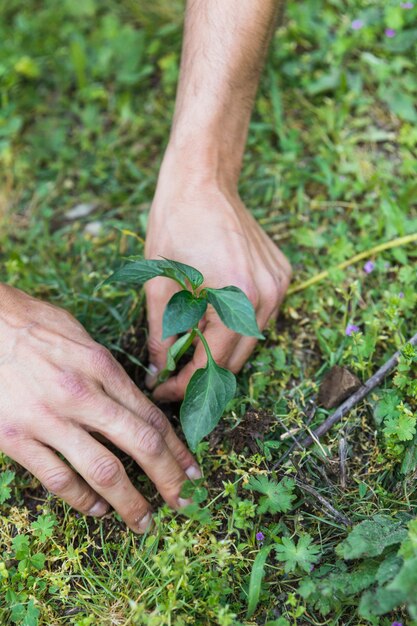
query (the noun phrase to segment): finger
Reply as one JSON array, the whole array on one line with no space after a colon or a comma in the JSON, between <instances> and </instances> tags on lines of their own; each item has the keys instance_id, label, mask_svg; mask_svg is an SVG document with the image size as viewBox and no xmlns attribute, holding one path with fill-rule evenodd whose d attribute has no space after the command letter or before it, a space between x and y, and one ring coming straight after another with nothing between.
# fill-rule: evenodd
<instances>
[{"instance_id":1,"label":"finger","mask_svg":"<svg viewBox=\"0 0 417 626\"><path fill-rule=\"evenodd\" d=\"M146 384L148 388L153 388L157 382L157 375L164 367L166 363L168 349L175 342L176 337L170 337L166 340L162 340L163 328L162 330L163 314L167 303L177 290L166 278L156 278L146 284L145 287L147 306L147 314L149 330L148 342L149 362L148 367L150 371L146 378Z\"/></svg>"},{"instance_id":2,"label":"finger","mask_svg":"<svg viewBox=\"0 0 417 626\"><path fill-rule=\"evenodd\" d=\"M65 438L49 433L47 440L48 444L61 452L76 470L92 488L97 493L109 503L117 511L128 526L136 533L144 533L152 524L151 508L149 504L131 483L120 460L115 456L104 446L97 441L81 428L75 426L70 429Z\"/></svg>"},{"instance_id":3,"label":"finger","mask_svg":"<svg viewBox=\"0 0 417 626\"><path fill-rule=\"evenodd\" d=\"M88 429L102 434L110 441L133 458L155 484L160 494L171 507L177 509L189 504L180 498L180 492L183 484L188 478L185 472L177 461L168 447L163 435L155 428L102 392L101 397L97 395L93 409L86 405L85 409L79 408L79 412L84 411L84 419Z\"/></svg>"},{"instance_id":4,"label":"finger","mask_svg":"<svg viewBox=\"0 0 417 626\"><path fill-rule=\"evenodd\" d=\"M155 389L153 395L156 400L164 402L169 401L179 401L184 397L186 388L191 377L197 369L205 367L207 362L207 358L203 344L200 340L197 345L192 359L178 374L160 385ZM204 335L210 348L213 358L219 366L226 367L230 356L234 351L240 336L224 326L217 317L216 319L208 313L207 325Z\"/></svg>"},{"instance_id":5,"label":"finger","mask_svg":"<svg viewBox=\"0 0 417 626\"><path fill-rule=\"evenodd\" d=\"M102 516L109 510L109 505L100 496L97 491L93 489L49 448L39 441L32 441L24 444L21 450L13 452L13 458L30 472L44 485L46 489L64 500L72 507L85 515Z\"/></svg>"},{"instance_id":6,"label":"finger","mask_svg":"<svg viewBox=\"0 0 417 626\"><path fill-rule=\"evenodd\" d=\"M227 368L235 374L237 374L242 368L245 363L249 358L253 351L256 346L258 339L251 337L242 337L238 343L232 355L231 355L227 364Z\"/></svg>"},{"instance_id":7,"label":"finger","mask_svg":"<svg viewBox=\"0 0 417 626\"><path fill-rule=\"evenodd\" d=\"M231 371L236 374L240 371L245 363L249 358L257 344L258 340L256 338L250 337L242 336L235 349L228 361L227 368ZM279 309L279 305L276 305L270 315L261 312L257 316L258 327L262 330L264 330L270 320L276 319Z\"/></svg>"},{"instance_id":8,"label":"finger","mask_svg":"<svg viewBox=\"0 0 417 626\"><path fill-rule=\"evenodd\" d=\"M141 419L154 428L164 437L165 441L173 456L190 479L200 478L202 474L194 458L187 448L176 435L169 421L160 409L155 406L137 387L127 374L123 368L111 355L108 351L104 351L101 357L100 365L96 362L95 368L103 388L107 395L133 413L136 417Z\"/></svg>"}]
</instances>

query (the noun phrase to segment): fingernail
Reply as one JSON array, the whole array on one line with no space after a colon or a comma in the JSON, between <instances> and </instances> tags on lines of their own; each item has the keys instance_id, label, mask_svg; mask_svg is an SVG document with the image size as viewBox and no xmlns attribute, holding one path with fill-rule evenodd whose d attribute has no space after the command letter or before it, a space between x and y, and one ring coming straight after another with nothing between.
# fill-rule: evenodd
<instances>
[{"instance_id":1,"label":"fingernail","mask_svg":"<svg viewBox=\"0 0 417 626\"><path fill-rule=\"evenodd\" d=\"M187 499L179 498L178 500L178 504L180 508L183 508L193 503L191 499Z\"/></svg>"},{"instance_id":2,"label":"fingernail","mask_svg":"<svg viewBox=\"0 0 417 626\"><path fill-rule=\"evenodd\" d=\"M89 511L88 514L92 516L103 516L109 510L109 506L106 502L102 501L97 501Z\"/></svg>"},{"instance_id":3,"label":"fingernail","mask_svg":"<svg viewBox=\"0 0 417 626\"><path fill-rule=\"evenodd\" d=\"M158 367L152 364L148 364L148 372L145 379L145 383L147 387L152 388L155 384L157 381L157 375L159 371Z\"/></svg>"},{"instance_id":4,"label":"fingernail","mask_svg":"<svg viewBox=\"0 0 417 626\"><path fill-rule=\"evenodd\" d=\"M192 480L196 480L202 477L202 473L198 466L194 465L192 465L186 469L185 472L189 479Z\"/></svg>"},{"instance_id":5,"label":"fingernail","mask_svg":"<svg viewBox=\"0 0 417 626\"><path fill-rule=\"evenodd\" d=\"M141 533L145 533L148 529L149 530L152 525L153 519L152 521L152 516L151 512L147 512L144 517L137 521L138 528Z\"/></svg>"}]
</instances>

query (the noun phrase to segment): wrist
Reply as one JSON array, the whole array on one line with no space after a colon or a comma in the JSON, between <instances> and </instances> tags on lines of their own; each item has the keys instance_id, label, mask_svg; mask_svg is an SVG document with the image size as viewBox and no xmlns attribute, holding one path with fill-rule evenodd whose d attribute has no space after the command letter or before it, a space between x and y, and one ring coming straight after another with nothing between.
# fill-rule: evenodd
<instances>
[{"instance_id":1,"label":"wrist","mask_svg":"<svg viewBox=\"0 0 417 626\"><path fill-rule=\"evenodd\" d=\"M212 189L217 189L229 196L236 195L241 166L241 157L235 154L229 158L225 154L225 147L221 142L216 140L212 137L208 139L194 137L188 138L184 136L179 140L171 136L163 158L158 176L157 193L163 189L169 188L171 199L176 197L190 194L203 193Z\"/></svg>"}]
</instances>

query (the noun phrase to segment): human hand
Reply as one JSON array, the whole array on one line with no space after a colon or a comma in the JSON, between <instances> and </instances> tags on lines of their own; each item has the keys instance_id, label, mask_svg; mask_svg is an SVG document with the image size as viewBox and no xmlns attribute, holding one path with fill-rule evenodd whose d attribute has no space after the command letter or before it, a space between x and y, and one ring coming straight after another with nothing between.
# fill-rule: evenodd
<instances>
[{"instance_id":1,"label":"human hand","mask_svg":"<svg viewBox=\"0 0 417 626\"><path fill-rule=\"evenodd\" d=\"M200 270L205 278L205 286L216 288L232 285L239 287L244 291L255 307L258 325L263 330L269 320L277 316L279 307L290 281L291 269L289 262L246 209L237 195L223 192L215 185L202 185L195 188L172 183L167 190L160 181L157 192L151 209L146 242L145 255L147 259L169 258L186 263ZM165 278L155 278L145 284L147 300L149 331L149 351L150 369L154 374L147 377L147 385L152 388L157 383L157 373L164 368L168 348L176 340L174 336L162 342L162 320L165 307L176 290L175 283ZM210 305L200 327L207 340L215 360L218 364L236 373L240 370L256 345L256 339L239 335L225 327ZM173 401L182 399L189 380L196 369L205 366L206 356L202 344L197 341L193 358L179 373L155 388L154 398L161 401Z\"/></svg>"},{"instance_id":2,"label":"human hand","mask_svg":"<svg viewBox=\"0 0 417 626\"><path fill-rule=\"evenodd\" d=\"M35 475L47 489L62 498L81 513L98 516L105 514L111 505L134 532L143 532L151 525L151 510L149 504L130 482L120 460L92 435L98 433L127 453L141 466L170 506L177 509L187 504L179 496L182 484L189 478L196 478L201 474L191 454L177 437L167 419L138 389L123 369L105 348L92 340L81 324L66 311L31 297L12 287L0 284L0 450L18 462ZM66 464L54 451L61 453L72 467Z\"/></svg>"}]
</instances>

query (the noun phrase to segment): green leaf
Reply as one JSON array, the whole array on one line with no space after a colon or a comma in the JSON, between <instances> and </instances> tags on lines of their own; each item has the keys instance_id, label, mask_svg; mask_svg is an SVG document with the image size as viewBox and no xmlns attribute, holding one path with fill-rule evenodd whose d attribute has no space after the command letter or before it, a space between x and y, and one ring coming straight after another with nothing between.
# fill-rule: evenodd
<instances>
[{"instance_id":1,"label":"green leaf","mask_svg":"<svg viewBox=\"0 0 417 626\"><path fill-rule=\"evenodd\" d=\"M411 122L417 122L417 114L415 106L415 97L411 94L402 89L397 85L393 86L381 85L379 91L379 95L382 100L385 101L392 112L402 119Z\"/></svg>"},{"instance_id":2,"label":"green leaf","mask_svg":"<svg viewBox=\"0 0 417 626\"><path fill-rule=\"evenodd\" d=\"M258 327L253 306L242 290L237 287L231 286L218 289L213 289L207 288L206 291L209 303L213 306L224 324L231 329L243 335L256 337L260 339L264 338Z\"/></svg>"},{"instance_id":3,"label":"green leaf","mask_svg":"<svg viewBox=\"0 0 417 626\"><path fill-rule=\"evenodd\" d=\"M260 499L258 510L259 514L267 513L288 512L292 507L292 503L296 496L293 493L295 486L294 480L285 477L280 483L268 479L264 474L259 476L251 476L244 488L264 494Z\"/></svg>"},{"instance_id":4,"label":"green leaf","mask_svg":"<svg viewBox=\"0 0 417 626\"><path fill-rule=\"evenodd\" d=\"M35 605L34 600L31 599L28 604L26 610L23 621L21 622L21 626L38 626L38 619L40 615L40 611Z\"/></svg>"},{"instance_id":5,"label":"green leaf","mask_svg":"<svg viewBox=\"0 0 417 626\"><path fill-rule=\"evenodd\" d=\"M310 572L313 564L319 560L320 552L319 546L310 545L312 542L312 537L307 534L301 535L297 545L288 537L282 537L282 544L275 547L277 559L285 563L285 572L294 572L298 567L307 572Z\"/></svg>"},{"instance_id":6,"label":"green leaf","mask_svg":"<svg viewBox=\"0 0 417 626\"><path fill-rule=\"evenodd\" d=\"M38 553L30 557L30 562L32 566L39 570L41 570L44 566L46 558L46 555L42 553Z\"/></svg>"},{"instance_id":7,"label":"green leaf","mask_svg":"<svg viewBox=\"0 0 417 626\"><path fill-rule=\"evenodd\" d=\"M404 595L400 592L387 592L387 587L381 587L374 590L366 591L362 596L359 605L358 611L360 616L366 619L368 619L373 616L378 616L383 615L397 607L404 602Z\"/></svg>"},{"instance_id":8,"label":"green leaf","mask_svg":"<svg viewBox=\"0 0 417 626\"><path fill-rule=\"evenodd\" d=\"M248 596L248 606L246 618L249 620L254 613L258 604L261 590L261 586L264 575L264 569L267 558L273 546L272 545L261 548L254 561L250 577Z\"/></svg>"},{"instance_id":9,"label":"green leaf","mask_svg":"<svg viewBox=\"0 0 417 626\"><path fill-rule=\"evenodd\" d=\"M29 553L29 537L25 535L16 535L12 541L12 545L14 549L15 554L14 555L17 560L21 560L25 558Z\"/></svg>"},{"instance_id":10,"label":"green leaf","mask_svg":"<svg viewBox=\"0 0 417 626\"><path fill-rule=\"evenodd\" d=\"M182 508L181 509L181 514L187 517L192 520L196 521L204 525L209 524L212 518L211 512L208 508L204 507L200 507L197 502L192 502L192 503Z\"/></svg>"},{"instance_id":11,"label":"green leaf","mask_svg":"<svg viewBox=\"0 0 417 626\"><path fill-rule=\"evenodd\" d=\"M140 285L155 277L164 275L166 263L164 261L156 260L148 260L142 259L140 260L128 261L128 263L116 271L105 280L104 283L119 282L132 283Z\"/></svg>"},{"instance_id":12,"label":"green leaf","mask_svg":"<svg viewBox=\"0 0 417 626\"><path fill-rule=\"evenodd\" d=\"M34 533L40 540L42 542L53 535L53 529L56 523L56 519L53 515L49 514L45 514L40 516L33 522L32 521L31 527L34 531Z\"/></svg>"},{"instance_id":13,"label":"green leaf","mask_svg":"<svg viewBox=\"0 0 417 626\"><path fill-rule=\"evenodd\" d=\"M201 504L207 499L208 495L208 491L203 484L205 479L203 477L194 481L190 480L185 481L181 488L180 497L186 499L191 498L194 503Z\"/></svg>"},{"instance_id":14,"label":"green leaf","mask_svg":"<svg viewBox=\"0 0 417 626\"><path fill-rule=\"evenodd\" d=\"M191 285L194 290L203 283L204 279L203 275L198 270L193 267L183 263L176 261L164 259L175 272L182 275L182 277L187 279Z\"/></svg>"},{"instance_id":15,"label":"green leaf","mask_svg":"<svg viewBox=\"0 0 417 626\"><path fill-rule=\"evenodd\" d=\"M394 415L398 415L399 412L397 408L401 400L400 395L394 391L385 392L383 397L377 402L375 409L375 417L380 424L384 418L393 416Z\"/></svg>"},{"instance_id":16,"label":"green leaf","mask_svg":"<svg viewBox=\"0 0 417 626\"><path fill-rule=\"evenodd\" d=\"M191 337L196 335L189 332L182 336L168 349L166 369L169 371L174 371L176 367L177 360L183 355L188 348L192 341Z\"/></svg>"},{"instance_id":17,"label":"green leaf","mask_svg":"<svg viewBox=\"0 0 417 626\"><path fill-rule=\"evenodd\" d=\"M402 523L393 520L380 515L375 515L373 519L363 521L354 528L346 539L336 547L336 553L343 558L347 560L356 559L362 557L372 557L381 555L387 547L400 543L407 537L407 532Z\"/></svg>"},{"instance_id":18,"label":"green leaf","mask_svg":"<svg viewBox=\"0 0 417 626\"><path fill-rule=\"evenodd\" d=\"M403 594L408 601L414 600L417 588L417 555L413 558L405 560L403 566L392 581L386 587L387 590L397 592Z\"/></svg>"},{"instance_id":19,"label":"green leaf","mask_svg":"<svg viewBox=\"0 0 417 626\"><path fill-rule=\"evenodd\" d=\"M0 505L7 501L11 494L11 490L9 484L13 481L15 477L15 473L10 470L6 470L0 473Z\"/></svg>"},{"instance_id":20,"label":"green leaf","mask_svg":"<svg viewBox=\"0 0 417 626\"><path fill-rule=\"evenodd\" d=\"M174 294L166 306L163 317L163 334L162 338L165 339L170 336L178 334L196 326L206 311L207 305L207 299L196 297L188 291L184 290Z\"/></svg>"},{"instance_id":21,"label":"green leaf","mask_svg":"<svg viewBox=\"0 0 417 626\"><path fill-rule=\"evenodd\" d=\"M146 260L139 257L131 257L126 265L115 272L104 281L104 284L118 281L137 284L142 284L151 279L160 276L170 278L178 282L183 288L187 288L185 282L188 279L193 289L202 284L204 279L202 274L194 268L185 264L175 261L166 259L154 260Z\"/></svg>"},{"instance_id":22,"label":"green leaf","mask_svg":"<svg viewBox=\"0 0 417 626\"><path fill-rule=\"evenodd\" d=\"M236 381L232 372L218 366L209 355L206 367L196 370L188 384L180 412L181 423L188 443L193 452L201 440L213 430L218 423L229 401L234 397L236 389Z\"/></svg>"}]
</instances>

